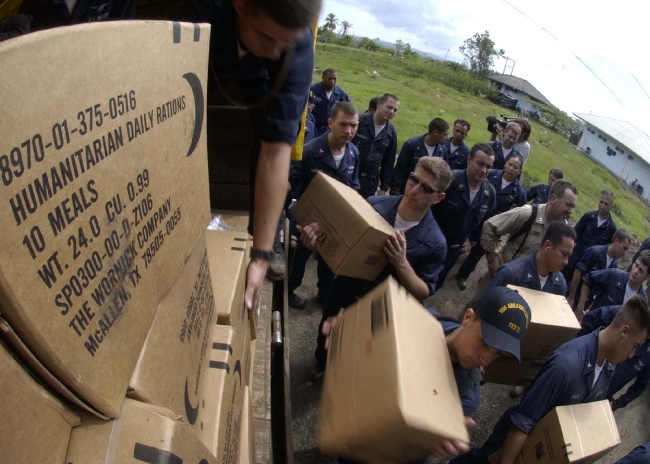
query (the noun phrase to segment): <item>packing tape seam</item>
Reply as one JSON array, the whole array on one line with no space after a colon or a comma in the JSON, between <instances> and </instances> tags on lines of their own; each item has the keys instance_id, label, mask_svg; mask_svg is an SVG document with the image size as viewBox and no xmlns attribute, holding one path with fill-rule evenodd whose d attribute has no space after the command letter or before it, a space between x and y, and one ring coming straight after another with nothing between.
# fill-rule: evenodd
<instances>
[{"instance_id":1,"label":"packing tape seam","mask_svg":"<svg viewBox=\"0 0 650 464\"><path fill-rule=\"evenodd\" d=\"M115 418L113 424L109 440L109 444L105 460L105 464L111 464L115 462L115 456L117 448L117 443L121 426L121 420L123 413L123 406L122 408L119 417Z\"/></svg>"},{"instance_id":2,"label":"packing tape seam","mask_svg":"<svg viewBox=\"0 0 650 464\"><path fill-rule=\"evenodd\" d=\"M617 437L618 433L616 433L615 432L615 423L613 428L612 420L609 419L614 419L612 415L611 408L606 409L604 406L604 402L602 401L601 400L600 405L602 410L605 417L612 436L612 438L614 442L618 441ZM617 428L616 431L617 432Z\"/></svg>"},{"instance_id":3,"label":"packing tape seam","mask_svg":"<svg viewBox=\"0 0 650 464\"><path fill-rule=\"evenodd\" d=\"M572 406L568 406L571 413L575 428L577 434L578 440L580 447L581 453L580 458L584 457L585 453L584 452L583 446L580 433L577 422L575 418Z\"/></svg>"},{"instance_id":4,"label":"packing tape seam","mask_svg":"<svg viewBox=\"0 0 650 464\"><path fill-rule=\"evenodd\" d=\"M567 320L560 306L557 301L557 297L556 295L552 295L554 303L556 304L556 307L560 313L564 321L565 325L565 327L568 327L569 325Z\"/></svg>"},{"instance_id":5,"label":"packing tape seam","mask_svg":"<svg viewBox=\"0 0 650 464\"><path fill-rule=\"evenodd\" d=\"M350 419L355 431L355 436L359 435L358 393L358 370L359 328L359 322L360 314L358 301L354 303L357 307L356 315L355 334L354 358L352 366L353 369L352 374L352 384L350 401L351 401L350 413L351 415ZM341 341L343 336L341 332Z\"/></svg>"}]
</instances>

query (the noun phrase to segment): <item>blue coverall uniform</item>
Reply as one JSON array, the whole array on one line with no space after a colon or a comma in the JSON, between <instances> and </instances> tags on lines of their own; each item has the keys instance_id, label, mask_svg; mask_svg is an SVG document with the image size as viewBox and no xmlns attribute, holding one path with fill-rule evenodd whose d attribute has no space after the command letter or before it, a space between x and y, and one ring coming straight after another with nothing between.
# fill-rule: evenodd
<instances>
[{"instance_id":1,"label":"blue coverall uniform","mask_svg":"<svg viewBox=\"0 0 650 464\"><path fill-rule=\"evenodd\" d=\"M397 133L393 125L389 121L379 134L375 135L375 127L372 114L361 115L357 132L352 142L360 151L360 173L361 195L365 198L375 195L378 186L383 191L388 191L393 174L397 145Z\"/></svg>"},{"instance_id":2,"label":"blue coverall uniform","mask_svg":"<svg viewBox=\"0 0 650 464\"><path fill-rule=\"evenodd\" d=\"M526 192L527 198L527 202L532 201L533 204L543 204L548 203L549 197L549 185L545 183L541 183L532 187Z\"/></svg>"},{"instance_id":3,"label":"blue coverall uniform","mask_svg":"<svg viewBox=\"0 0 650 464\"><path fill-rule=\"evenodd\" d=\"M310 90L313 92L314 96L321 99L320 103L315 103L314 109L312 111L312 115L314 116L317 133L318 136L326 132L328 128L328 122L333 106L340 101L350 102L350 98L342 88L336 85L335 85L329 98L328 98L322 82L318 82L311 85Z\"/></svg>"},{"instance_id":4,"label":"blue coverall uniform","mask_svg":"<svg viewBox=\"0 0 650 464\"><path fill-rule=\"evenodd\" d=\"M447 189L445 199L432 207L433 214L447 240L447 256L444 268L439 277L437 288L441 288L447 275L458 259L460 246L468 239L473 232L480 234L483 222L494 214L496 210L496 196L494 188L487 179L483 180L474 201L470 204L470 193L467 179L466 170L455 171L451 185Z\"/></svg>"},{"instance_id":5,"label":"blue coverall uniform","mask_svg":"<svg viewBox=\"0 0 650 464\"><path fill-rule=\"evenodd\" d=\"M607 393L607 399L612 401L612 409L623 408L636 399L644 392L650 382L650 341L645 341L635 352L632 358L617 365ZM593 332L600 327L608 327L622 306L614 305L599 308L588 312L583 319L581 323L582 328L577 337ZM634 383L623 394L613 401L613 396L634 379Z\"/></svg>"},{"instance_id":6,"label":"blue coverall uniform","mask_svg":"<svg viewBox=\"0 0 650 464\"><path fill-rule=\"evenodd\" d=\"M414 172L416 164L421 157L429 155L424 141L426 134L421 136L411 138L406 141L403 145L394 168L390 187L392 192L397 192L401 195L404 194L407 181L410 173ZM431 156L443 158L446 156L446 148L444 144L439 144L434 147L433 154Z\"/></svg>"},{"instance_id":7,"label":"blue coverall uniform","mask_svg":"<svg viewBox=\"0 0 650 464\"><path fill-rule=\"evenodd\" d=\"M470 149L464 142L452 152L451 149L451 138L448 138L444 145L445 145L446 149L446 158L444 158L452 170L459 170L467 168L467 162L470 151Z\"/></svg>"},{"instance_id":8,"label":"blue coverall uniform","mask_svg":"<svg viewBox=\"0 0 650 464\"><path fill-rule=\"evenodd\" d=\"M498 421L491 435L482 447L473 449L451 460L449 464L487 464L490 455L502 448L509 430L513 425L528 435L538 421L555 407L599 401L605 399L608 388L615 368L605 360L601 373L592 387L598 351L599 330L591 334L577 338L562 345L549 356L519 403L508 408Z\"/></svg>"},{"instance_id":9,"label":"blue coverall uniform","mask_svg":"<svg viewBox=\"0 0 650 464\"><path fill-rule=\"evenodd\" d=\"M606 269L599 271L594 271L582 277L583 283L587 285L591 290L589 295L595 295L595 301L590 305L591 298L586 301L586 308L592 310L603 306L618 305L622 305L625 296L626 286L631 273L616 269ZM647 300L646 293L641 285L637 293L641 295Z\"/></svg>"},{"instance_id":10,"label":"blue coverall uniform","mask_svg":"<svg viewBox=\"0 0 650 464\"><path fill-rule=\"evenodd\" d=\"M639 255L642 251L650 249L650 237L647 237L642 243L638 251L634 255L628 268L628 272L632 270L632 267L634 263L637 259Z\"/></svg>"},{"instance_id":11,"label":"blue coverall uniform","mask_svg":"<svg viewBox=\"0 0 650 464\"><path fill-rule=\"evenodd\" d=\"M499 286L514 285L535 290L558 295L564 295L566 291L567 285L563 276L561 273L549 273L548 277L543 288L541 287L537 268L536 257L537 249L527 256L520 257L501 266L496 273L488 288Z\"/></svg>"},{"instance_id":12,"label":"blue coverall uniform","mask_svg":"<svg viewBox=\"0 0 650 464\"><path fill-rule=\"evenodd\" d=\"M526 193L517 178L509 185L502 189L502 182L504 170L492 169L488 176L488 180L494 188L496 193L496 215L507 211L515 207L523 206L526 202ZM459 278L467 279L485 253L480 243L480 235L481 231L478 229L471 239L474 243L469 254L460 267L458 273Z\"/></svg>"},{"instance_id":13,"label":"blue coverall uniform","mask_svg":"<svg viewBox=\"0 0 650 464\"><path fill-rule=\"evenodd\" d=\"M621 459L614 464L646 464L650 463L650 442L640 445L635 448L627 455Z\"/></svg>"},{"instance_id":14,"label":"blue coverall uniform","mask_svg":"<svg viewBox=\"0 0 650 464\"><path fill-rule=\"evenodd\" d=\"M493 168L501 170L505 168L506 156L504 153L501 141L492 141L488 143L493 150L495 155L495 159L493 164ZM508 155L515 153L519 154L521 157L521 154L513 147L511 151L510 151Z\"/></svg>"},{"instance_id":15,"label":"blue coverall uniform","mask_svg":"<svg viewBox=\"0 0 650 464\"><path fill-rule=\"evenodd\" d=\"M445 239L431 212L429 210L418 225L408 230L404 233L407 243L406 258L416 275L426 283L430 295L434 294L438 277L443 268L447 251ZM389 263L386 267L374 281L370 281L342 276L335 277L324 305L324 315L319 328L318 345L315 356L317 361L321 366L325 366L326 354L324 347L324 339L321 333L322 324L328 317L335 316L341 308L345 308L352 304L356 299L362 297L391 275L399 282L399 277L395 268ZM370 203L388 223L394 225L398 206L403 196L374 196L367 199Z\"/></svg>"},{"instance_id":16,"label":"blue coverall uniform","mask_svg":"<svg viewBox=\"0 0 650 464\"><path fill-rule=\"evenodd\" d=\"M299 189L301 197L317 173L321 172L356 190L360 188L358 177L359 163L359 154L357 148L351 143L347 144L343 158L338 169L328 144L328 132L318 137L304 146L302 160L292 164L290 171L290 183L293 188ZM288 284L288 290L291 294L301 285L304 275L306 263L312 252L299 241L295 254ZM323 296L327 295L333 277L333 273L319 255L317 255L318 265L317 269L319 290Z\"/></svg>"},{"instance_id":17,"label":"blue coverall uniform","mask_svg":"<svg viewBox=\"0 0 650 464\"><path fill-rule=\"evenodd\" d=\"M574 228L577 236L573 252L567 264L562 271L567 282L571 282L577 264L588 248L597 245L603 245L610 244L617 227L611 215L601 226L598 226L598 212L594 210L586 213L582 216Z\"/></svg>"},{"instance_id":18,"label":"blue coverall uniform","mask_svg":"<svg viewBox=\"0 0 650 464\"><path fill-rule=\"evenodd\" d=\"M607 266L607 250L610 245L597 245L588 248L576 266L581 271L583 275L587 274L593 271L608 269L618 269L618 258L613 258L609 266ZM577 305L582 286L582 280L581 278L576 291L576 297L574 302L569 302L574 307ZM570 287L571 282L566 283Z\"/></svg>"},{"instance_id":19,"label":"blue coverall uniform","mask_svg":"<svg viewBox=\"0 0 650 464\"><path fill-rule=\"evenodd\" d=\"M122 20L135 19L136 0L78 0L71 12L64 0L45 0L43 1L22 1L19 12L33 17L30 27L32 32L49 28L102 21Z\"/></svg>"}]
</instances>

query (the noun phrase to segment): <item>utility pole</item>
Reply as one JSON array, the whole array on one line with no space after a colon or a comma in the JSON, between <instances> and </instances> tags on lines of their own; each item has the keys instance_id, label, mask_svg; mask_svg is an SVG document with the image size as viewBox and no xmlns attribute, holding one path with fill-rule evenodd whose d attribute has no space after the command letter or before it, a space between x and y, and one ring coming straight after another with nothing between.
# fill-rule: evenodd
<instances>
[{"instance_id":1,"label":"utility pole","mask_svg":"<svg viewBox=\"0 0 650 464\"><path fill-rule=\"evenodd\" d=\"M446 61L448 53L449 53L450 49L451 48L449 48L444 58L444 61Z\"/></svg>"},{"instance_id":2,"label":"utility pole","mask_svg":"<svg viewBox=\"0 0 650 464\"><path fill-rule=\"evenodd\" d=\"M510 58L503 56L505 57L502 57L506 59L506 63L504 65L504 69L502 73L503 74L505 74L507 66L509 59Z\"/></svg>"},{"instance_id":3,"label":"utility pole","mask_svg":"<svg viewBox=\"0 0 650 464\"><path fill-rule=\"evenodd\" d=\"M513 64L511 68L511 72L510 75L512 75L514 71L514 69L516 62L515 60L511 60L513 61Z\"/></svg>"}]
</instances>

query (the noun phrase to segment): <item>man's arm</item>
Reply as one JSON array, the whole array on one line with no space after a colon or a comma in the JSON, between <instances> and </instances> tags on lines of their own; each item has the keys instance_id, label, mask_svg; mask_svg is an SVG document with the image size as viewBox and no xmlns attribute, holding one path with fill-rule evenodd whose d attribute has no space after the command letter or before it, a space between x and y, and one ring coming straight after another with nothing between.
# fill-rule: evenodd
<instances>
[{"instance_id":1,"label":"man's arm","mask_svg":"<svg viewBox=\"0 0 650 464\"><path fill-rule=\"evenodd\" d=\"M499 459L499 464L513 464L521 451L527 439L528 435L517 427L511 426L504 442Z\"/></svg>"},{"instance_id":2,"label":"man's arm","mask_svg":"<svg viewBox=\"0 0 650 464\"><path fill-rule=\"evenodd\" d=\"M584 307L591 290L588 284L583 280L583 284L581 289L580 298L578 302L578 305L575 312L576 317L580 323L585 316L585 312L589 309Z\"/></svg>"},{"instance_id":3,"label":"man's arm","mask_svg":"<svg viewBox=\"0 0 650 464\"><path fill-rule=\"evenodd\" d=\"M580 268L576 268L573 275L570 287L569 296L568 294L567 300L571 306L575 299L575 295L579 284L583 276L583 272Z\"/></svg>"},{"instance_id":4,"label":"man's arm","mask_svg":"<svg viewBox=\"0 0 650 464\"><path fill-rule=\"evenodd\" d=\"M585 230L587 226L588 219L587 217L587 213L585 213L579 220L576 224L574 228L577 238L576 242L580 239Z\"/></svg>"},{"instance_id":5,"label":"man's arm","mask_svg":"<svg viewBox=\"0 0 650 464\"><path fill-rule=\"evenodd\" d=\"M380 192L387 192L392 179L396 156L397 138L396 132L394 132L393 140L391 142L387 147L383 155L380 174L380 187L379 185Z\"/></svg>"},{"instance_id":6,"label":"man's arm","mask_svg":"<svg viewBox=\"0 0 650 464\"><path fill-rule=\"evenodd\" d=\"M644 370L637 376L633 383L624 394L612 402L613 409L623 408L636 399L644 392L650 382L650 367L646 366Z\"/></svg>"},{"instance_id":7,"label":"man's arm","mask_svg":"<svg viewBox=\"0 0 650 464\"><path fill-rule=\"evenodd\" d=\"M262 142L257 167L257 172L255 182L255 202L253 240L253 247L259 250L272 251L278 222L287 195L287 184L283 179L288 179L291 149L291 144L284 142ZM248 267L245 300L247 308L251 312L258 299L269 264L269 262L261 259L252 259Z\"/></svg>"},{"instance_id":8,"label":"man's arm","mask_svg":"<svg viewBox=\"0 0 650 464\"><path fill-rule=\"evenodd\" d=\"M506 212L496 215L487 220L483 223L481 239L481 244L486 253L486 258L490 272L494 275L500 265L497 256L499 244L502 236L511 233L516 233L523 225L530 216L532 212L532 207L524 206L519 208L515 208Z\"/></svg>"}]
</instances>

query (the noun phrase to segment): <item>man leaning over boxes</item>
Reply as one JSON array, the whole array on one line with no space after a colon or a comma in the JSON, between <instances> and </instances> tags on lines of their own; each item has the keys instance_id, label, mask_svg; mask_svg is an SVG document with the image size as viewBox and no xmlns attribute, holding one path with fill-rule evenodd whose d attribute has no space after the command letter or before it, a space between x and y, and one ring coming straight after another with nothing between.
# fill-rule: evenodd
<instances>
[{"instance_id":1,"label":"man leaning over boxes","mask_svg":"<svg viewBox=\"0 0 650 464\"><path fill-rule=\"evenodd\" d=\"M319 329L316 357L317 362L312 373L317 379L323 375L326 359L326 354L320 328L327 318L336 315L340 308L348 306L374 288L392 274L408 292L421 302L434 293L438 275L444 266L446 254L446 243L443 235L430 210L431 206L443 200L445 196L444 192L452 178L451 170L442 158L422 157L409 177L404 196L374 196L367 199L379 214L396 229L396 233L387 240L384 248L390 263L374 281L367 281L338 275L333 281L323 309L323 316ZM300 229L302 242L308 247L313 248L318 234L318 225L314 223Z\"/></svg>"},{"instance_id":2,"label":"man leaning over boxes","mask_svg":"<svg viewBox=\"0 0 650 464\"><path fill-rule=\"evenodd\" d=\"M604 400L614 371L614 366L633 356L635 350L647 340L650 323L650 307L642 297L635 296L622 308L608 327L575 339L559 347L546 361L519 403L508 408L498 421L491 435L481 448L474 449L453 459L449 464L487 464L491 455L501 449L500 457L496 464L512 464L516 460L533 428L549 411L558 406L573 405Z\"/></svg>"},{"instance_id":3,"label":"man leaning over boxes","mask_svg":"<svg viewBox=\"0 0 650 464\"><path fill-rule=\"evenodd\" d=\"M475 424L471 417L480 405L480 385L481 377L480 368L487 366L505 351L520 360L520 343L526 332L531 316L531 311L526 301L514 290L504 287L496 287L491 289L466 312L462 323L451 317L444 316L433 310L428 310L442 325L449 354L467 426L472 428ZM453 456L468 449L467 445L452 439L432 448L432 455L441 458ZM338 318L330 317L323 326L323 333L329 346L329 335ZM339 457L339 464L355 464L355 462ZM424 457L416 463L425 463L429 457ZM395 442L396 447L401 445Z\"/></svg>"}]
</instances>

